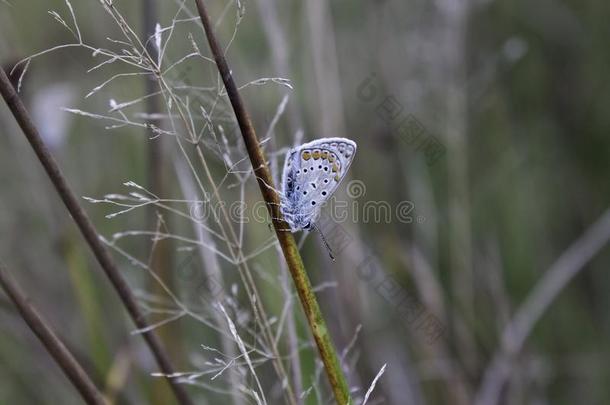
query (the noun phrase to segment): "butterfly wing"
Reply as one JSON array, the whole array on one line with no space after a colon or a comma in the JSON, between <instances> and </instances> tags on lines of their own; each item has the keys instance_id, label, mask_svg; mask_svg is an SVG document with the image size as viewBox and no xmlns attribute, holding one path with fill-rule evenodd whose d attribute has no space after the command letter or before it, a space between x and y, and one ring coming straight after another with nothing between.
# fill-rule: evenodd
<instances>
[{"instance_id":1,"label":"butterfly wing","mask_svg":"<svg viewBox=\"0 0 610 405\"><path fill-rule=\"evenodd\" d=\"M286 156L283 169L281 182L282 200L290 199L293 194L295 178L295 173L298 167L299 162L296 159L298 151L298 148L290 149Z\"/></svg>"},{"instance_id":2,"label":"butterfly wing","mask_svg":"<svg viewBox=\"0 0 610 405\"><path fill-rule=\"evenodd\" d=\"M298 148L289 149L285 159L281 182L281 193L280 197L281 205L281 210L285 220L288 224L293 232L300 228L295 223L295 194L296 172L299 168L298 153Z\"/></svg>"},{"instance_id":3,"label":"butterfly wing","mask_svg":"<svg viewBox=\"0 0 610 405\"><path fill-rule=\"evenodd\" d=\"M293 205L293 211L298 214L297 225L308 225L316 220L321 207L336 190L347 172L353 160L357 147L354 141L344 138L323 138L302 145L298 148L290 152L286 163L290 167L285 169L285 190L291 190L287 194L289 200Z\"/></svg>"}]
</instances>

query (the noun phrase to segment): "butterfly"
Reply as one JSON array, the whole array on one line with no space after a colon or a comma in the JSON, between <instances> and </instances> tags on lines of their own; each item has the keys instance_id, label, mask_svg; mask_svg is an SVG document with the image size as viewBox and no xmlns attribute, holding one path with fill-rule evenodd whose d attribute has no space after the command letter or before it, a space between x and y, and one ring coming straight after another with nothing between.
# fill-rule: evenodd
<instances>
[{"instance_id":1,"label":"butterfly","mask_svg":"<svg viewBox=\"0 0 610 405\"><path fill-rule=\"evenodd\" d=\"M314 222L318 219L322 206L336 190L350 167L357 149L356 143L348 138L322 138L301 145L292 149L287 153L283 170L281 186L280 208L286 222L289 226L292 233L302 230L317 229Z\"/></svg>"}]
</instances>

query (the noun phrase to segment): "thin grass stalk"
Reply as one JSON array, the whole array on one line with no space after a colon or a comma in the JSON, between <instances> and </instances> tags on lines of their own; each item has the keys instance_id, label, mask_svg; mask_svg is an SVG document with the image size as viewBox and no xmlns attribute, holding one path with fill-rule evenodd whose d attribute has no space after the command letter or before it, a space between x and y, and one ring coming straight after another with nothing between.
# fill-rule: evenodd
<instances>
[{"instance_id":1,"label":"thin grass stalk","mask_svg":"<svg viewBox=\"0 0 610 405\"><path fill-rule=\"evenodd\" d=\"M608 247L610 239L610 209L607 209L598 220L594 223L557 258L536 284L525 300L515 312L513 317L503 331L499 347L483 376L482 382L474 399L473 403L477 405L495 405L501 402L501 395L505 385L511 376L517 369L514 362L516 357L521 353L526 342L537 324L556 298L566 287L586 266L599 252Z\"/></svg>"},{"instance_id":2,"label":"thin grass stalk","mask_svg":"<svg viewBox=\"0 0 610 405\"><path fill-rule=\"evenodd\" d=\"M264 337L272 352L272 363L282 383L286 382L284 393L290 405L297 405L296 397L283 364L261 299L247 262L244 258L240 246L240 240L237 236L230 220L228 212L223 204L219 205L220 214L213 210L214 220L219 225L222 237L226 244L232 258L238 265L239 274L247 293L256 321L260 326ZM175 106L184 125L191 138L189 142L195 145L197 156L205 172L206 177L213 190L213 194L217 201L221 201L219 191L210 171L201 146L197 140L197 136L192 128L186 115L181 106L181 102L171 90L170 86L164 81L162 75L157 71L158 80L161 87ZM179 137L175 138L183 155L188 161L187 153ZM205 196L206 192L199 178L195 176L199 187ZM155 65L154 59L150 62Z\"/></svg>"},{"instance_id":3,"label":"thin grass stalk","mask_svg":"<svg viewBox=\"0 0 610 405\"><path fill-rule=\"evenodd\" d=\"M96 229L86 213L79 203L76 196L68 184L58 165L40 136L30 116L3 69L0 69L0 91L5 101L29 142L63 202L71 215L95 256L120 298L127 311L138 329L145 330L142 334L160 369L166 375L172 375L175 371L164 348L163 348L154 332L149 329L149 325L144 315L138 307L135 296L114 262L108 250L99 238ZM170 378L166 378L180 404L192 404L183 386Z\"/></svg>"},{"instance_id":4,"label":"thin grass stalk","mask_svg":"<svg viewBox=\"0 0 610 405\"><path fill-rule=\"evenodd\" d=\"M150 190L156 195L164 197L166 187L165 174L165 161L163 151L164 136L148 140L147 158L148 180ZM165 284L171 288L173 284L172 270L172 259L171 240L155 237L150 253L149 262L152 271L156 273ZM142 0L142 15L146 48L151 60L158 60L159 52L156 47L154 38L158 16L158 0ZM162 120L152 118L153 114L160 112L160 95L153 95L160 90L156 80L146 75L144 81L146 94L154 94L145 100L145 110L148 115L147 124L151 127L162 128ZM165 328L159 329L157 333L162 343L174 351L174 361L181 357L181 353L176 353L180 346L180 327L171 329ZM171 394L166 386L157 385L153 388L155 404L166 404L170 399ZM158 217L156 207L151 206L147 213L147 218L149 229L157 229ZM152 281L151 288L153 294L162 295L163 290L159 283ZM149 322L154 324L163 320L163 315L154 313ZM169 228L168 218L164 218L164 226Z\"/></svg>"},{"instance_id":5,"label":"thin grass stalk","mask_svg":"<svg viewBox=\"0 0 610 405\"><path fill-rule=\"evenodd\" d=\"M294 238L291 233L286 231L290 229L282 218L279 208L280 202L278 194L274 190L272 177L254 129L234 81L223 52L217 41L207 10L202 0L195 0L205 30L208 42L224 84L241 131L250 160L262 194L267 206L281 247L296 288L322 359L327 375L337 403L342 405L350 402L349 390L346 379L341 369L335 349L328 334L328 330L313 291Z\"/></svg>"},{"instance_id":6,"label":"thin grass stalk","mask_svg":"<svg viewBox=\"0 0 610 405\"><path fill-rule=\"evenodd\" d=\"M219 225L223 240L225 241L231 257L237 264L240 277L243 283L252 308L255 319L260 326L264 337L268 344L273 356L272 363L282 383L287 382L284 392L290 405L296 405L297 403L293 388L290 384L272 333L270 329L270 325L257 288L252 276L248 263L244 259L240 246L240 242L232 226L226 207L220 203L220 214L212 210L215 222ZM177 98L169 90L168 84L163 84L174 101L184 125L191 137L190 143L194 143L197 154L209 183L213 189L213 193L217 201L221 201L219 191L210 171L200 143L196 142L196 135L192 130L184 113L180 107ZM188 157L180 138L176 137L177 142L183 156ZM203 194L207 193L198 177L197 182ZM228 229L228 234L223 221Z\"/></svg>"},{"instance_id":7,"label":"thin grass stalk","mask_svg":"<svg viewBox=\"0 0 610 405\"><path fill-rule=\"evenodd\" d=\"M445 29L441 32L445 53L443 57L446 62L446 122L447 162L449 210L448 226L449 234L449 250L452 278L452 294L461 316L467 324L473 325L477 318L475 299L477 295L473 262L472 229L469 176L468 137L468 88L462 84L467 82L466 64L468 19L470 12L470 1L459 1L451 5L445 2L439 6ZM472 373L479 367L480 361L472 331L458 320L455 324L455 345L466 371ZM473 401L466 401L464 405Z\"/></svg>"},{"instance_id":8,"label":"thin grass stalk","mask_svg":"<svg viewBox=\"0 0 610 405\"><path fill-rule=\"evenodd\" d=\"M154 141L148 142L148 167L149 185L152 192L158 195L163 189L163 161L161 137ZM155 34L158 15L157 14L158 5L156 0L142 0L142 17L144 28L144 37L146 41L146 49L152 61L157 60L159 53L152 38ZM149 116L146 123L160 127L160 119L155 119L150 116L160 111L160 98L157 94L146 98L145 105L146 112ZM160 90L156 80L148 76L144 76L145 94L154 94Z\"/></svg>"},{"instance_id":9,"label":"thin grass stalk","mask_svg":"<svg viewBox=\"0 0 610 405\"><path fill-rule=\"evenodd\" d=\"M158 137L147 141L147 170L149 189L157 196L166 196L165 162L163 150L164 137ZM174 281L172 275L172 264L173 258L170 239L155 238L150 253L149 262L152 271L156 273L170 289ZM142 0L142 20L146 49L152 61L158 60L159 54L154 38L158 17L158 11L159 7L158 0ZM150 128L154 127L162 128L162 119L156 119L152 116L161 110L161 97L155 94L160 90L158 82L152 77L145 75L144 80L145 93L153 95L145 99L145 110L148 115L147 122ZM182 353L176 353L180 347L180 327L171 329L163 328L157 332L162 343L173 350L175 362L182 357ZM171 395L166 386L155 386L155 403L164 404L168 402ZM151 206L147 213L148 229L157 229L158 216L157 207ZM162 295L163 291L159 283L153 282L151 286L153 294ZM162 314L156 314L151 317L152 325L163 320ZM168 218L164 218L164 226L169 228Z\"/></svg>"},{"instance_id":10,"label":"thin grass stalk","mask_svg":"<svg viewBox=\"0 0 610 405\"><path fill-rule=\"evenodd\" d=\"M105 398L97 388L85 371L53 331L46 320L42 317L9 274L8 270L0 261L0 285L14 304L21 316L62 370L84 399L86 403L96 405L107 405Z\"/></svg>"},{"instance_id":11,"label":"thin grass stalk","mask_svg":"<svg viewBox=\"0 0 610 405\"><path fill-rule=\"evenodd\" d=\"M263 27L269 47L275 73L278 77L289 78L289 56L290 58L287 36L278 16L278 10L283 2L274 0L261 0L256 2L259 12L260 18L266 22ZM287 107L287 111L289 126L293 135L302 127L302 118L296 103L289 103Z\"/></svg>"},{"instance_id":12,"label":"thin grass stalk","mask_svg":"<svg viewBox=\"0 0 610 405\"><path fill-rule=\"evenodd\" d=\"M257 288L247 261L243 260L243 255L240 249L236 253L230 243L227 244L232 257L240 262L238 266L240 276L245 287L253 309L255 317L261 326L261 330L273 353L273 364L276 371L282 380L286 380L285 394L290 405L296 405L297 403L293 388L289 382L287 374L283 364L272 333L269 325L269 321ZM212 176L203 154L200 144L197 144L196 150L208 178L218 201L221 201L218 189L212 178ZM236 246L239 246L239 240L236 235L225 207L221 205L220 210ZM221 227L221 231L225 240L229 240L224 227ZM217 218L217 222L220 222L220 218Z\"/></svg>"},{"instance_id":13,"label":"thin grass stalk","mask_svg":"<svg viewBox=\"0 0 610 405\"><path fill-rule=\"evenodd\" d=\"M218 302L224 302L225 298L225 284L222 274L218 256L211 251L200 246L198 249L202 270L205 275L207 280L213 280L219 285ZM193 180L189 175L187 165L182 161L175 158L175 170L183 193L188 200L197 200L196 187ZM214 241L206 228L195 222L194 221L193 225L197 240L203 243L215 245ZM236 357L233 343L225 334L219 333L222 351L228 358L232 358ZM229 381L232 386L237 387L240 383L240 378L239 371L232 368L229 371ZM231 391L232 403L235 405L242 405L246 402L236 389ZM219 310L214 310L212 315L217 326L221 328L226 322Z\"/></svg>"},{"instance_id":14,"label":"thin grass stalk","mask_svg":"<svg viewBox=\"0 0 610 405\"><path fill-rule=\"evenodd\" d=\"M309 29L309 37L313 70L313 80L316 88L317 100L317 111L318 115L317 128L322 134L342 134L346 133L345 127L342 95L340 86L341 78L337 56L335 35L331 15L331 3L323 0L310 0L303 3L304 11Z\"/></svg>"},{"instance_id":15,"label":"thin grass stalk","mask_svg":"<svg viewBox=\"0 0 610 405\"><path fill-rule=\"evenodd\" d=\"M257 5L259 10L260 18L266 21L263 27L271 54L275 73L280 77L287 78L289 71L287 37L280 22L278 14L278 3L274 0L258 0ZM296 392L303 392L302 373L298 337L295 318L296 314L295 308L291 306L287 318L287 333L293 382ZM302 127L302 118L295 103L288 103L287 109L289 126L291 134L295 135ZM286 266L279 245L276 250L282 276L281 281L282 289L287 298L292 294ZM278 157L274 156L271 160L270 165L276 184L279 183ZM276 137L271 132L271 147L276 150Z\"/></svg>"}]
</instances>

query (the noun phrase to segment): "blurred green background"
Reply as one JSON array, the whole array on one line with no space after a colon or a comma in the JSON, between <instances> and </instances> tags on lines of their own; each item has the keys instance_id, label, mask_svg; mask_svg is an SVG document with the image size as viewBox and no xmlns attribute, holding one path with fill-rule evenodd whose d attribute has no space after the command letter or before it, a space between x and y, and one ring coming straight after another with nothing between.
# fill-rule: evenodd
<instances>
[{"instance_id":1,"label":"blurred green background","mask_svg":"<svg viewBox=\"0 0 610 405\"><path fill-rule=\"evenodd\" d=\"M610 404L610 250L608 244L610 180L610 90L607 77L610 68L610 3L601 0L573 1L442 0L300 1L255 0L242 2L208 1L222 44L232 43L226 54L239 86L264 78L289 78L292 89L273 80L241 90L260 139L271 136L266 148L277 176L287 147L321 137L344 136L356 141L359 149L349 175L337 193L337 201L348 201L348 221L331 220L329 242L337 249L337 262L330 261L316 234L303 242L303 257L339 352L346 350L344 368L359 402L383 364L388 364L368 403L413 404ZM159 380L151 375L155 365L75 227L6 107L0 107L0 257L103 391L117 404L174 403ZM163 199L194 200L188 189L194 183L173 136L156 136L150 130L129 126L107 130L112 123L62 111L61 106L107 115L113 99L119 103L145 96L151 84L140 76L121 77L86 99L87 93L114 75L138 70L117 62L86 72L103 60L89 49L61 48L32 60L23 78L21 95L77 195L102 199L105 194L137 192L122 185L129 180L158 191ZM157 269L179 298L201 318L185 316L158 329L181 372L213 371L216 354L202 347L227 347L221 333L203 322L202 318L229 331L213 302L219 297L196 288L196 278L218 265L225 304L246 340L256 348L258 333L235 266L186 241L168 237L156 244L150 234L121 238L119 248ZM246 155L226 97L217 97L218 78L213 63L193 57L166 74L182 100L187 100L202 134L205 153L216 183L228 177L219 190L226 204L241 200L251 206L261 199L252 177L241 188L234 174L227 172L227 155L234 164ZM270 318L275 318L283 360L304 404L325 403L332 399L299 303L290 292L292 284L273 246L248 260ZM76 404L82 401L4 296L0 295L0 404ZM75 43L73 35L47 12L55 10L73 28L67 4L60 0L30 1L0 1L0 61L7 70L26 57L61 44ZM158 207L137 209L108 220L117 207L82 201L101 234L110 240L115 232L160 230L186 238L201 238L191 220ZM113 2L135 33L143 34L146 7L163 28L195 14L194 2L138 0ZM120 52L122 46L107 39L123 39L117 25L97 1L72 1L84 42ZM175 308L146 272L117 252L117 260L153 322L166 318L158 308ZM188 390L199 404L256 403L240 393L228 371L215 381L203 375ZM189 33L203 55L210 56L199 21L181 21L167 43L163 64L166 68L194 50ZM533 314L524 303L548 297L524 342L507 360L511 321ZM442 336L430 344L421 324L400 312L406 296L436 321ZM243 251L254 252L274 239L266 223L251 222L243 226ZM282 389L269 360L256 365L269 403L283 403ZM401 202L409 202L408 220L366 218L367 202L385 202L395 214ZM165 112L162 98L155 104L138 103L123 112L135 121L143 122L142 112ZM212 111L216 140L205 126L199 106ZM244 386L256 386L241 364L234 373ZM375 281L363 277L363 266L375 266ZM188 215L189 203L167 203ZM565 285L551 274L568 274ZM168 120L158 120L159 127L170 130ZM595 234L580 238L595 225ZM224 242L207 234L219 247ZM355 196L353 185L364 186Z\"/></svg>"}]
</instances>

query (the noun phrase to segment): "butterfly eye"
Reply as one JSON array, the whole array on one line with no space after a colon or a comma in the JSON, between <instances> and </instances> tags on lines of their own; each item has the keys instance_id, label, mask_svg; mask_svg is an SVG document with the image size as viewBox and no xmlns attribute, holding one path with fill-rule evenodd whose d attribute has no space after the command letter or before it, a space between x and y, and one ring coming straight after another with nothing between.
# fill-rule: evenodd
<instances>
[{"instance_id":1,"label":"butterfly eye","mask_svg":"<svg viewBox=\"0 0 610 405\"><path fill-rule=\"evenodd\" d=\"M324 182L326 184L330 181L327 179L325 179Z\"/></svg>"},{"instance_id":2,"label":"butterfly eye","mask_svg":"<svg viewBox=\"0 0 610 405\"><path fill-rule=\"evenodd\" d=\"M315 205L317 203L315 201L311 201L311 205Z\"/></svg>"},{"instance_id":3,"label":"butterfly eye","mask_svg":"<svg viewBox=\"0 0 610 405\"><path fill-rule=\"evenodd\" d=\"M328 195L327 194L327 192L326 191L322 191L321 195L322 194L324 196Z\"/></svg>"}]
</instances>

